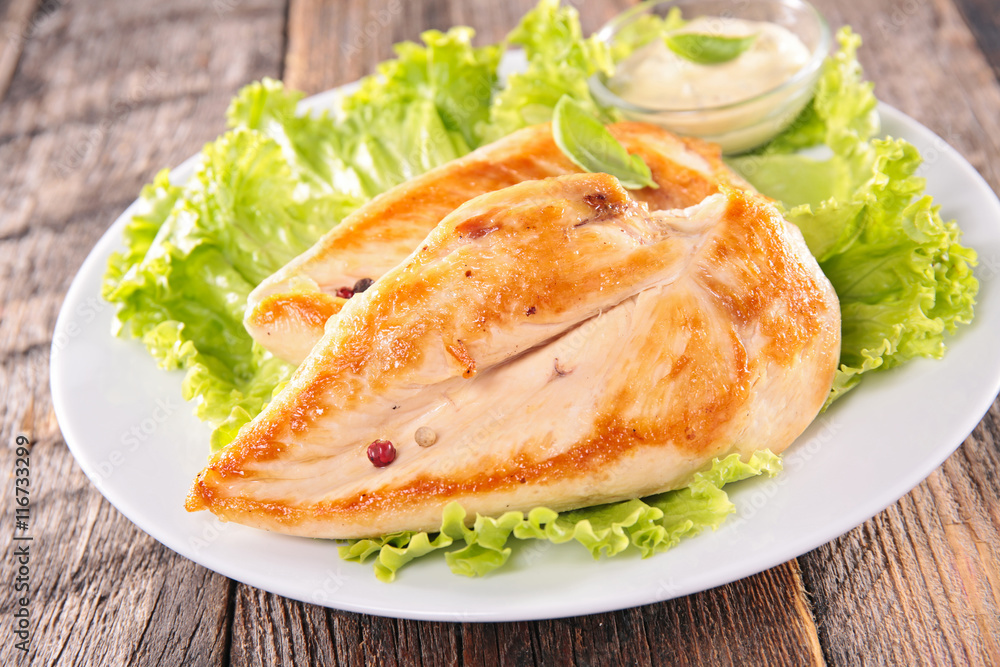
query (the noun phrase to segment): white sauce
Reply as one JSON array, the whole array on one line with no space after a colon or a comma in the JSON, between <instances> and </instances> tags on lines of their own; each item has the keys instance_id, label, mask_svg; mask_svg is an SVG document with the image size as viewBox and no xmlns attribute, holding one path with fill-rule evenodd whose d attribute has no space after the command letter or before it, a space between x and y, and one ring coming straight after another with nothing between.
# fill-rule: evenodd
<instances>
[{"instance_id":1,"label":"white sauce","mask_svg":"<svg viewBox=\"0 0 1000 667\"><path fill-rule=\"evenodd\" d=\"M690 22L679 32L738 37L757 35L750 48L733 60L715 65L702 65L688 60L670 50L663 40L656 40L634 52L619 65L609 87L622 98L636 105L652 108L678 110L714 107L746 100L775 88L789 79L809 61L810 52L799 38L786 29L773 23L726 18L711 18L701 17Z\"/></svg>"},{"instance_id":2,"label":"white sauce","mask_svg":"<svg viewBox=\"0 0 1000 667\"><path fill-rule=\"evenodd\" d=\"M724 150L730 153L745 150L766 141L790 122L810 97L812 80L805 81L802 86L791 86L777 94L731 108L719 110L713 108L746 101L780 87L806 66L810 59L810 51L797 36L785 28L774 23L715 17L701 17L690 22L679 32L731 36L757 35L753 44L734 60L714 65L702 65L688 60L670 50L662 40L656 40L638 49L618 64L615 74L608 80L608 88L625 101L656 112L642 119L658 123L678 133L702 137L722 144ZM679 111L705 112L678 115Z\"/></svg>"}]
</instances>

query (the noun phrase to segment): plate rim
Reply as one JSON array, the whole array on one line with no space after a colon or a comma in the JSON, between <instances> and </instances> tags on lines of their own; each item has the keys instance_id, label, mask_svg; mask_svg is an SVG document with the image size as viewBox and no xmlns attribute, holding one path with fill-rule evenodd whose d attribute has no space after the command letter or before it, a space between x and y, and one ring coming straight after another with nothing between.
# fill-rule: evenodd
<instances>
[{"instance_id":1,"label":"plate rim","mask_svg":"<svg viewBox=\"0 0 1000 667\"><path fill-rule=\"evenodd\" d=\"M976 408L950 430L963 433L956 443L935 448L935 456L926 458L907 475L882 490L866 507L844 515L834 528L813 533L769 551L748 565L746 561L689 577L685 585L654 598L628 598L568 608L557 604L540 607L535 611L510 613L491 611L456 612L412 608L405 605L375 606L335 600L328 604L311 600L277 584L265 574L228 562L222 564L205 553L192 553L192 549L173 543L165 530L156 530L120 489L105 487L95 475L76 425L67 419L69 398L60 371L61 349L57 349L58 333L65 330L72 317L70 310L83 297L88 297L86 279L96 267L102 274L108 251L121 248L121 232L139 203L139 198L125 209L99 239L74 277L57 317L50 354L50 384L54 409L61 432L77 463L102 495L133 524L172 551L219 574L284 597L352 612L419 620L481 622L535 620L601 613L665 600L713 588L750 576L800 556L843 535L886 509L917 486L961 446L992 405L1000 388L1000 369L994 369L991 396L987 399L985 392L977 397ZM962 181L982 191L1000 212L1000 200L976 169L957 151L924 125L885 103L879 103L879 112L886 119L906 129L903 137L912 141L915 135L939 148L962 170ZM323 108L359 83L355 82L308 97L300 103L306 109ZM172 180L187 180L193 172L200 154L195 154L170 171ZM949 337L949 347L960 343L960 335ZM372 576L368 568L363 568L361 576Z\"/></svg>"}]
</instances>

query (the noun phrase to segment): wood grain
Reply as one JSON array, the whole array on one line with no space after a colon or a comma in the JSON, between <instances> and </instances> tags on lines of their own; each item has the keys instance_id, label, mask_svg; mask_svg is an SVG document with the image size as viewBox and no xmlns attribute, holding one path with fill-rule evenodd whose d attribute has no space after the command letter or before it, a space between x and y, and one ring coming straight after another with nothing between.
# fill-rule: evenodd
<instances>
[{"instance_id":1,"label":"wood grain","mask_svg":"<svg viewBox=\"0 0 1000 667\"><path fill-rule=\"evenodd\" d=\"M14 0L0 7L4 35L22 25L15 56L6 43L0 59L0 382L0 438L10 444L18 433L32 437L33 637L30 655L16 655L8 642L0 651L1 664L377 664L382 665L609 664L1000 664L1000 409L997 404L957 453L914 491L858 529L796 560L724 587L675 600L606 614L539 622L460 624L403 621L330 610L282 598L217 576L164 548L125 520L82 475L62 441L52 410L47 378L52 326L69 282L97 238L159 168L178 163L224 129L223 109L240 85L263 76L283 77L291 85L312 93L359 78L392 53L392 43L461 23L477 28L479 42L497 41L534 1L442 0L293 0L289 3L245 0L145 2ZM1000 185L1000 128L996 13L986 0L816 0L834 26L849 22L867 41L860 57L880 97L927 125L966 156L996 190ZM629 1L578 2L586 31L592 31ZM12 561L6 557L0 570L3 586L12 579ZM0 465L12 471L12 451L1 448ZM5 594L0 613L8 619L14 602ZM0 534L5 556L12 550L9 530ZM986 257L981 272L1000 265L1000 258ZM4 526L12 523L11 504L3 503Z\"/></svg>"},{"instance_id":2,"label":"wood grain","mask_svg":"<svg viewBox=\"0 0 1000 667\"><path fill-rule=\"evenodd\" d=\"M456 629L421 632L428 624L408 621L391 621L330 611L330 628L341 628L346 618L362 624L361 662L383 664L497 664L565 664L578 659L583 663L616 664L625 656L627 664L664 664L660 645L702 647L716 664L735 663L752 656L763 662L821 663L822 659L816 628L794 563L725 588L695 596L694 608L689 600L650 606L638 617L631 611L574 619L571 633L566 621L463 626L459 640ZM479 41L494 42L502 38L535 3L531 0L498 4L485 1L450 4L452 12L418 12L416 3L403 4L397 1L328 3L320 0L294 0L289 7L288 51L283 80L312 94L370 73L376 63L392 55L391 44L404 39L416 40L423 30L461 24L475 27ZM266 655L270 663L303 664L318 657L314 646L304 642L303 620L322 612L308 605L288 601L239 585L234 630L234 664L251 664L255 656ZM720 612L737 607L746 618L767 619L741 631L738 651L712 651L733 643L724 639L734 633L733 620L719 618ZM584 14L585 29L590 33L623 8L610 2ZM354 637L342 637L335 630L329 639L339 651L354 652ZM661 644L649 644L641 622L648 617L655 625ZM429 636L438 647L431 655L420 651ZM388 622L395 628L390 632L383 631ZM347 624L353 634L356 623Z\"/></svg>"},{"instance_id":3,"label":"wood grain","mask_svg":"<svg viewBox=\"0 0 1000 667\"><path fill-rule=\"evenodd\" d=\"M994 0L956 0L955 5L963 17L966 24L975 36L979 49L984 55L991 66L996 77L1000 80L1000 14Z\"/></svg>"},{"instance_id":4,"label":"wood grain","mask_svg":"<svg viewBox=\"0 0 1000 667\"><path fill-rule=\"evenodd\" d=\"M996 405L964 445L923 484L879 516L839 539L799 559L815 607L820 636L827 660L835 664L1000 664L997 647L1000 636L1000 591L997 574L1000 564L1000 457L997 446L1000 421ZM849 23L866 39L860 58L880 98L930 127L968 158L997 191L1000 186L1000 117L1000 89L968 26L952 3L942 2L823 3L823 10L834 24ZM986 258L986 269L998 258Z\"/></svg>"},{"instance_id":5,"label":"wood grain","mask_svg":"<svg viewBox=\"0 0 1000 667\"><path fill-rule=\"evenodd\" d=\"M464 624L432 623L381 618L325 609L292 601L239 585L233 629L233 665L277 664L480 665L551 665L555 664L632 665L822 664L822 655L812 618L795 561L722 588L669 602L591 616L535 622Z\"/></svg>"},{"instance_id":6,"label":"wood grain","mask_svg":"<svg viewBox=\"0 0 1000 667\"><path fill-rule=\"evenodd\" d=\"M25 44L39 27L58 7L58 3L50 2L42 6L41 0L12 0L0 15L0 39L3 39L3 45L0 49L0 100L2 100L12 79Z\"/></svg>"},{"instance_id":7,"label":"wood grain","mask_svg":"<svg viewBox=\"0 0 1000 667\"><path fill-rule=\"evenodd\" d=\"M0 437L6 445L21 433L36 442L32 456L32 643L28 655L16 654L5 629L0 664L75 665L222 664L227 656L228 599L233 584L165 549L121 516L84 477L63 443L53 414L48 385L48 350L55 318L69 282L96 240L159 168L178 163L224 129L223 112L239 86L263 75L279 76L284 7L242 3L220 14L202 2L138 5L126 0L118 2L78 2L61 4L32 29L0 109L0 381ZM4 588L0 611L6 620L13 611L11 542L13 504L4 492L1 578ZM0 453L5 479L13 470L12 449L2 447Z\"/></svg>"},{"instance_id":8,"label":"wood grain","mask_svg":"<svg viewBox=\"0 0 1000 667\"><path fill-rule=\"evenodd\" d=\"M289 5L287 57L285 61L283 80L291 87L313 94L356 80L375 71L377 64L394 56L393 45L403 40L419 41L420 32L431 29L444 30L456 25L471 25L476 31L475 44L497 43L516 25L521 16L535 6L535 1L491 2L480 0L465 2L406 2L402 0L344 0L338 3L327 0L292 0ZM586 5L581 14L581 23L588 34L600 28L605 22L631 4L625 0L610 0ZM569 3L582 8L584 3Z\"/></svg>"}]
</instances>

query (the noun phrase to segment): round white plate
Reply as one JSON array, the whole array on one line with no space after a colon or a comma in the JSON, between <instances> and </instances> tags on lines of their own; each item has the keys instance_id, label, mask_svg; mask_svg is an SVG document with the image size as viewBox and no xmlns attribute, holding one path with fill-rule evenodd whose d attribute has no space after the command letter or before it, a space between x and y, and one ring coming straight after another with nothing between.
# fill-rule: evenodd
<instances>
[{"instance_id":1,"label":"round white plate","mask_svg":"<svg viewBox=\"0 0 1000 667\"><path fill-rule=\"evenodd\" d=\"M785 472L773 480L756 479L726 488L739 509L718 531L687 540L673 550L642 561L635 553L597 562L578 544L525 543L516 550L508 567L481 579L468 579L451 574L440 554L404 567L393 585L376 581L370 565L342 562L332 542L285 536L220 522L210 513L187 514L182 504L192 480L207 460L209 430L180 398L181 373L160 371L139 342L112 338L110 331L113 307L100 299L100 284L109 254L121 245L122 230L133 209L126 210L97 244L73 282L57 322L51 356L51 381L55 410L66 441L80 465L102 494L137 526L174 551L223 575L283 596L340 609L394 617L455 621L496 621L550 618L602 612L673 598L731 582L787 561L839 536L881 511L917 485L963 442L992 403L1000 385L1000 277L1000 202L978 173L944 141L902 113L882 105L884 132L911 140L927 159L923 172L945 218L956 218L965 232L964 242L979 251L981 289L975 322L949 341L950 350L942 361L918 360L893 371L866 377L861 386L819 418L785 455ZM173 171L177 181L191 176L194 158ZM333 98L327 93L310 101L312 105L327 106Z\"/></svg>"}]
</instances>

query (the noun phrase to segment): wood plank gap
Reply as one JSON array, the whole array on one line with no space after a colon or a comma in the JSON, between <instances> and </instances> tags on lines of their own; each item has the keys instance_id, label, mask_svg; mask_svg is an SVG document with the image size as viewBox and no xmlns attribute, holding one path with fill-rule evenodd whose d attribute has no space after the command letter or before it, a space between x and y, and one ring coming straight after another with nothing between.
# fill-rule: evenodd
<instances>
[{"instance_id":1,"label":"wood plank gap","mask_svg":"<svg viewBox=\"0 0 1000 667\"><path fill-rule=\"evenodd\" d=\"M814 581L813 583L809 568L804 569L800 566L799 559L800 557L795 559L796 567L802 586L803 591L808 597L809 601L810 614L813 619L813 624L816 634L816 640L819 646L821 654L823 660L823 664L836 664L834 655L830 646L830 639L826 631L821 629L823 623L817 623L811 600L818 595L818 589Z\"/></svg>"},{"instance_id":2,"label":"wood plank gap","mask_svg":"<svg viewBox=\"0 0 1000 667\"><path fill-rule=\"evenodd\" d=\"M1000 20L994 0L954 0L954 4L965 23L975 38L977 44L989 63L998 82L1000 82Z\"/></svg>"},{"instance_id":3,"label":"wood plank gap","mask_svg":"<svg viewBox=\"0 0 1000 667\"><path fill-rule=\"evenodd\" d=\"M307 82L310 68L309 51L315 40L307 25L303 25L303 16L316 16L319 12L319 3L308 0L288 0L285 7L285 22L282 36L283 42L281 52L281 78L289 88L305 91L309 95L320 91L311 88ZM336 57L336 52L325 44L322 48L324 55Z\"/></svg>"},{"instance_id":4,"label":"wood plank gap","mask_svg":"<svg viewBox=\"0 0 1000 667\"><path fill-rule=\"evenodd\" d=\"M633 610L632 617L635 623L638 627L632 631L637 641L641 642L637 652L649 657L650 664L654 649L654 645L649 640L651 628L647 628L647 624L644 614L640 613L636 610Z\"/></svg>"},{"instance_id":5,"label":"wood plank gap","mask_svg":"<svg viewBox=\"0 0 1000 667\"><path fill-rule=\"evenodd\" d=\"M339 638L336 632L336 625L333 619L333 611L327 608L323 610L322 616L327 630L328 635L331 639L332 648L332 652L335 658L335 665L341 665L341 655L336 643Z\"/></svg>"},{"instance_id":6,"label":"wood plank gap","mask_svg":"<svg viewBox=\"0 0 1000 667\"><path fill-rule=\"evenodd\" d=\"M0 103L4 100L24 49L24 45L30 37L31 30L41 4L43 0L14 0L11 4L7 16L4 17L2 33L5 37L4 49L0 52Z\"/></svg>"},{"instance_id":7,"label":"wood plank gap","mask_svg":"<svg viewBox=\"0 0 1000 667\"><path fill-rule=\"evenodd\" d=\"M791 570L795 586L796 593L794 599L795 610L801 619L808 644L809 651L815 665L827 665L826 655L824 651L810 600L810 594L806 587L803 573L797 558L791 561Z\"/></svg>"},{"instance_id":8,"label":"wood plank gap","mask_svg":"<svg viewBox=\"0 0 1000 667\"><path fill-rule=\"evenodd\" d=\"M281 74L283 82L287 76L286 65L288 61L288 51L290 43L289 36L292 5L297 0L286 0L284 7L284 17L281 35L281 43L279 51L280 55L279 57L278 70Z\"/></svg>"},{"instance_id":9,"label":"wood plank gap","mask_svg":"<svg viewBox=\"0 0 1000 667\"><path fill-rule=\"evenodd\" d=\"M236 591L238 584L233 579L228 579L227 586L227 602L226 611L225 634L221 664L226 665L231 665L232 646L234 634L236 595Z\"/></svg>"},{"instance_id":10,"label":"wood plank gap","mask_svg":"<svg viewBox=\"0 0 1000 667\"><path fill-rule=\"evenodd\" d=\"M455 665L464 665L465 663L463 653L464 646L462 630L456 623L453 634L455 643L454 662Z\"/></svg>"}]
</instances>

